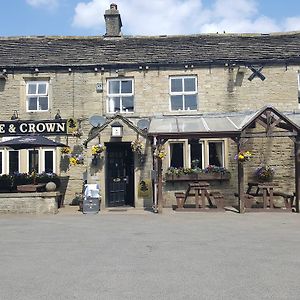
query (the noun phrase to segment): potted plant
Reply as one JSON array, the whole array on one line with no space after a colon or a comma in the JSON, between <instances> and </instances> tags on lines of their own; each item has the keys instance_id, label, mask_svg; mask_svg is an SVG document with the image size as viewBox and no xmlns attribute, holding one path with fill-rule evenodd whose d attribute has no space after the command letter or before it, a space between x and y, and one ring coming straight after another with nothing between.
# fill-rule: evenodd
<instances>
[{"instance_id":1,"label":"potted plant","mask_svg":"<svg viewBox=\"0 0 300 300\"><path fill-rule=\"evenodd\" d=\"M142 154L144 147L144 145L141 140L137 139L131 142L131 147L132 151L140 155Z\"/></svg>"},{"instance_id":2,"label":"potted plant","mask_svg":"<svg viewBox=\"0 0 300 300\"><path fill-rule=\"evenodd\" d=\"M72 155L69 159L69 161L70 165L75 166L81 164L85 163L84 162L84 158L82 154L74 154L76 155Z\"/></svg>"},{"instance_id":3,"label":"potted plant","mask_svg":"<svg viewBox=\"0 0 300 300\"><path fill-rule=\"evenodd\" d=\"M249 161L252 155L253 154L249 151L240 151L239 153L235 155L235 160L239 161L240 162L244 162Z\"/></svg>"},{"instance_id":4,"label":"potted plant","mask_svg":"<svg viewBox=\"0 0 300 300\"><path fill-rule=\"evenodd\" d=\"M106 149L105 145L104 145L100 143L99 144L93 145L92 148L92 154L95 155L99 155L105 151Z\"/></svg>"},{"instance_id":5,"label":"potted plant","mask_svg":"<svg viewBox=\"0 0 300 300\"><path fill-rule=\"evenodd\" d=\"M166 175L165 177L167 181L177 181L190 180L188 181L195 180L228 180L230 177L230 172L226 169L224 167L220 167L212 165L210 165L204 169L198 168L200 167L192 168L177 168L171 167L167 169Z\"/></svg>"},{"instance_id":6,"label":"potted plant","mask_svg":"<svg viewBox=\"0 0 300 300\"><path fill-rule=\"evenodd\" d=\"M274 177L275 171L273 168L268 165L264 165L260 166L255 170L254 175L257 180L263 182L267 182L272 181Z\"/></svg>"},{"instance_id":7,"label":"potted plant","mask_svg":"<svg viewBox=\"0 0 300 300\"><path fill-rule=\"evenodd\" d=\"M63 147L61 148L61 152L63 155L67 155L71 153L71 151L70 147Z\"/></svg>"},{"instance_id":8,"label":"potted plant","mask_svg":"<svg viewBox=\"0 0 300 300\"><path fill-rule=\"evenodd\" d=\"M157 159L163 160L166 156L167 154L163 145L158 145L155 150L154 153L154 157L159 158Z\"/></svg>"}]
</instances>

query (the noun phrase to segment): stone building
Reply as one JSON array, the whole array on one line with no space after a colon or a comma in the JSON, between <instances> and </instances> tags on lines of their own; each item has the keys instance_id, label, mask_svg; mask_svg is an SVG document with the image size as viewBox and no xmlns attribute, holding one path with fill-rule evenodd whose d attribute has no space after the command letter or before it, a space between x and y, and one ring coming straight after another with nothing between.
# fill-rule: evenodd
<instances>
[{"instance_id":1,"label":"stone building","mask_svg":"<svg viewBox=\"0 0 300 300\"><path fill-rule=\"evenodd\" d=\"M225 125L230 123L235 130L238 126L233 120L247 121L267 107L273 108L298 126L300 49L300 32L265 34L207 34L176 36L124 36L121 32L122 21L116 5L112 4L105 13L106 31L104 35L88 37L42 36L0 38L0 119L3 126L0 135L3 140L22 134L44 134L69 145L74 155L83 155L85 162L72 167L59 149L38 149L38 171L54 172L68 178L64 204L72 203L82 188L83 181L100 184L102 200L101 208L125 205L140 208L150 208L157 200L157 167L153 154L160 132L169 133L168 139L163 141L166 157L162 160L164 205L169 206L175 204L174 191L186 189L186 181L168 181L165 173L169 167L178 168L192 168L194 163L199 168L204 169L209 165L227 169L231 175L225 180L212 180L211 185L225 194L227 203L235 203L234 194L237 190L237 165L234 157L237 152L236 142L226 133ZM294 175L294 142L286 137L270 139L261 137L245 141L244 148L253 152L253 158L245 170L245 181L249 180L257 166L266 163L276 168L276 179L287 192L295 192ZM2 148L0 152L0 173L29 172L32 168L32 157L37 154L31 149L16 151ZM63 123L69 129L59 133L51 127L51 121ZM5 129L10 125L24 123L23 130L12 133ZM134 140L142 143L142 153L132 151L131 144ZM106 150L97 156L93 154L93 145L105 145ZM197 135L194 130L199 119L205 130ZM259 131L260 125L258 121L252 131Z\"/></svg>"}]
</instances>

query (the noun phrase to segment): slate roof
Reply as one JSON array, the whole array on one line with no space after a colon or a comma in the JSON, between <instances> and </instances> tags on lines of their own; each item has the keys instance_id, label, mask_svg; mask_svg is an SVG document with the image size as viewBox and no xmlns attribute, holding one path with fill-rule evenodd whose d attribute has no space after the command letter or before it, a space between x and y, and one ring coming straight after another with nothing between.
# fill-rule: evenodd
<instances>
[{"instance_id":1,"label":"slate roof","mask_svg":"<svg viewBox=\"0 0 300 300\"><path fill-rule=\"evenodd\" d=\"M182 64L205 65L215 65L227 63L235 63L243 65L255 64L300 63L300 32L291 32L289 33L267 34L210 34L175 36L152 36L148 37L126 36L120 38L90 37L52 37L48 36L34 37L0 37L0 67L10 68L47 67L56 67L75 66L79 67L94 66L113 66L117 65L125 67L140 65L146 65L174 66Z\"/></svg>"}]
</instances>

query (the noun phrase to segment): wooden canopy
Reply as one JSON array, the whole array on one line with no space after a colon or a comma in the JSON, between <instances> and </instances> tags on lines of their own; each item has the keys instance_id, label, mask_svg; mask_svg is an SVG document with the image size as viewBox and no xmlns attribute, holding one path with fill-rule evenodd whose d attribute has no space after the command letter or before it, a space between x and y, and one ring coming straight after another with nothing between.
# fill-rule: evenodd
<instances>
[{"instance_id":1,"label":"wooden canopy","mask_svg":"<svg viewBox=\"0 0 300 300\"><path fill-rule=\"evenodd\" d=\"M237 154L241 151L241 147L243 139L269 137L289 137L294 141L295 149L295 177L296 211L299 212L300 174L300 115L293 116L294 120L271 106L267 106L256 112L251 112L231 114L227 114L192 116L188 117L180 116L163 117L152 119L150 125L148 135L153 138L155 145L164 144L168 139L173 138L231 138L237 145ZM238 161L238 187L239 209L240 213L244 212L244 176L243 163ZM163 206L162 183L162 165L160 159L156 158L157 178L157 197L158 211L161 211ZM257 122L264 129L261 131L256 131L252 130Z\"/></svg>"}]
</instances>

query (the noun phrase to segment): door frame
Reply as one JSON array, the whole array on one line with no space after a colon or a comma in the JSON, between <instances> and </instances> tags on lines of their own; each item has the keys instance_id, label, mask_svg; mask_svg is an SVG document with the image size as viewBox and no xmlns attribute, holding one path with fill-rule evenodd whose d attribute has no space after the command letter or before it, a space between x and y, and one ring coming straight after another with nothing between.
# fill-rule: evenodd
<instances>
[{"instance_id":1,"label":"door frame","mask_svg":"<svg viewBox=\"0 0 300 300\"><path fill-rule=\"evenodd\" d=\"M118 149L122 148L125 152L126 147L128 151L128 152L130 156L131 166L131 168L129 164L127 167L128 167L127 172L129 171L131 174L128 175L129 179L129 181L127 189L127 193L125 201L125 206L128 206L135 207L135 175L134 158L134 154L131 149L130 142L107 142L109 143L105 143L106 149L105 170L105 207L119 207L117 206L110 206L109 203L110 190L109 189L109 177L110 173L108 169L109 163L109 152L113 149Z\"/></svg>"}]
</instances>

